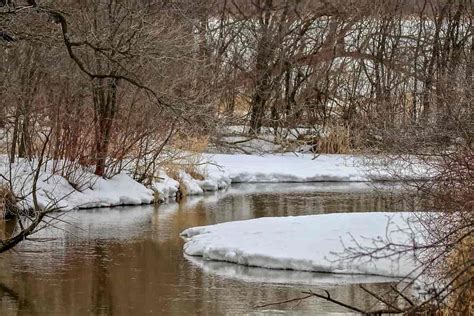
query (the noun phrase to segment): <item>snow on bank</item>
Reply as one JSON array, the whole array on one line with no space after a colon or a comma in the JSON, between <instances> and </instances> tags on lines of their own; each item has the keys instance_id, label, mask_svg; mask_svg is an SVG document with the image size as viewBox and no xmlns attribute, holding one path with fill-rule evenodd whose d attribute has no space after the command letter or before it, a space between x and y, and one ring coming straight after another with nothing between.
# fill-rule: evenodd
<instances>
[{"instance_id":1,"label":"snow on bank","mask_svg":"<svg viewBox=\"0 0 474 316\"><path fill-rule=\"evenodd\" d=\"M310 154L274 154L261 156L255 155L234 154L230 155L224 154L207 155L206 160L213 162L203 168L203 172L209 174L223 174L229 177L232 183L285 182L321 182L325 181L344 182L356 182L380 180L395 180L395 178L386 172L380 172L371 171L364 163L361 157L346 155L319 155L316 159ZM400 168L399 175L411 178L419 178L423 173L423 169L408 168L408 165Z\"/></svg>"},{"instance_id":2,"label":"snow on bank","mask_svg":"<svg viewBox=\"0 0 474 316\"><path fill-rule=\"evenodd\" d=\"M275 154L262 156L237 154L231 155L218 154L211 157L215 164L221 166L226 171L233 182L304 182L327 181L366 181L367 179L364 174L363 169L356 166L354 157L338 155L322 155L313 160L313 155L297 155L291 154L279 155Z\"/></svg>"},{"instance_id":3,"label":"snow on bank","mask_svg":"<svg viewBox=\"0 0 474 316\"><path fill-rule=\"evenodd\" d=\"M406 244L410 242L410 234L409 223L415 222L415 217L406 213L395 213L376 212L372 213L350 213L317 215L290 217L271 217L225 223L214 225L190 228L182 232L181 236L185 239L184 250L185 254L193 256L201 256L205 259L231 262L244 265L276 269L285 269L306 271L376 275L394 277L403 277L409 275L415 267L416 262L410 254L401 255L395 259L385 258L370 260L365 257L347 260L340 256L345 250L357 246L353 238L362 246L371 247L382 244L382 239L389 235L393 243Z\"/></svg>"},{"instance_id":4,"label":"snow on bank","mask_svg":"<svg viewBox=\"0 0 474 316\"><path fill-rule=\"evenodd\" d=\"M152 185L152 189L156 192L158 193L158 197L161 201L165 201L169 198L174 198L179 189L179 182L172 178L168 176L165 171L160 170L158 175L158 179Z\"/></svg>"},{"instance_id":5,"label":"snow on bank","mask_svg":"<svg viewBox=\"0 0 474 316\"><path fill-rule=\"evenodd\" d=\"M311 154L276 154L261 156L236 154L232 155L218 154L214 155L204 154L204 159L197 169L205 179L196 179L184 171L179 171L177 179L170 178L164 171L159 171L156 179L149 189L135 181L125 173L117 175L107 180L96 176L85 168L79 167L82 178L86 178L89 182L86 189L78 189L76 185L52 170L52 166L56 162L49 162L40 175L38 186L38 195L40 206L45 207L54 203L63 209L86 208L122 205L133 205L150 203L155 199L163 201L175 198L180 185L184 186L184 192L190 195L202 195L207 191L216 191L228 188L231 183L261 183L302 182L358 182L378 180L395 180L387 173L369 173L359 157L346 155L320 155L315 160ZM26 197L23 207L28 208L32 206L32 184L34 163L21 159L17 163L11 166L12 174L15 184L15 192L19 195ZM6 156L0 156L0 173L10 178L10 167ZM416 178L420 178L413 172L405 168L401 173ZM72 164L69 162L59 162L65 165Z\"/></svg>"},{"instance_id":6,"label":"snow on bank","mask_svg":"<svg viewBox=\"0 0 474 316\"><path fill-rule=\"evenodd\" d=\"M97 176L85 169L80 170L81 176L82 188L75 188L72 183L65 178L52 170L53 162L41 167L40 173L37 184L37 189L36 193L39 206L42 208L54 207L63 210L68 210L80 208L104 207L122 205L135 205L152 203L154 199L153 192L124 173L116 175L110 179L106 179ZM33 208L33 184L35 163L22 158L17 163L9 165L7 157L0 157L0 173L6 178L11 178L15 194L19 197L24 197L19 206L24 209ZM6 181L3 177L0 180L0 184Z\"/></svg>"},{"instance_id":7,"label":"snow on bank","mask_svg":"<svg viewBox=\"0 0 474 316\"><path fill-rule=\"evenodd\" d=\"M202 195L206 192L213 192L225 189L229 187L231 183L231 179L224 173L217 170L212 173L206 173L203 180L194 179L191 175L181 170L178 175L179 181L176 180L168 176L165 171L160 171L158 178L152 185L153 190L158 193L158 198L162 201L175 198L178 191L179 191L180 185L184 185L184 191L188 195Z\"/></svg>"}]
</instances>

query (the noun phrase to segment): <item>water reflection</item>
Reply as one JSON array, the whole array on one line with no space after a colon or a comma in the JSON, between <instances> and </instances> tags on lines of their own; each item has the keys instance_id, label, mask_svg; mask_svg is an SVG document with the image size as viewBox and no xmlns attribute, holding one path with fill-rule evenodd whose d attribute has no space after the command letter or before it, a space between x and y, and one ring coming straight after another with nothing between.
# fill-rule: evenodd
<instances>
[{"instance_id":1,"label":"water reflection","mask_svg":"<svg viewBox=\"0 0 474 316\"><path fill-rule=\"evenodd\" d=\"M363 275L340 274L312 272L302 271L269 269L256 267L246 266L227 262L206 260L201 257L197 257L185 255L185 258L193 264L201 269L208 274L216 275L221 277L242 280L248 282L262 283L295 284L308 286L320 286L330 284L336 285L349 284L378 283L385 283L396 282L397 278L369 275L371 276Z\"/></svg>"},{"instance_id":2,"label":"water reflection","mask_svg":"<svg viewBox=\"0 0 474 316\"><path fill-rule=\"evenodd\" d=\"M0 256L0 315L72 315L92 314L99 315L131 315L152 314L169 315L198 314L209 315L238 314L255 312L253 306L268 302L284 300L300 295L302 289L326 289L335 297L363 308L368 308L375 302L356 285L361 280L329 282L329 276L318 276L295 272L291 274L263 269L259 272L245 267L192 263L183 256L182 247L183 242L178 236L181 231L189 227L258 217L360 211L382 211L412 209L413 201L401 201L388 194L376 194L367 185L359 184L347 186L331 184L299 185L282 185L236 186L227 191L198 198L190 198L185 203L156 206L126 207L77 211L66 214L57 225L59 229L45 229L35 237L47 237L48 241L39 243L25 242L17 250ZM308 300L297 306L296 311L316 313L345 312L343 308L318 300ZM388 289L388 282L369 284L373 291ZM287 309L287 305L276 309Z\"/></svg>"}]
</instances>

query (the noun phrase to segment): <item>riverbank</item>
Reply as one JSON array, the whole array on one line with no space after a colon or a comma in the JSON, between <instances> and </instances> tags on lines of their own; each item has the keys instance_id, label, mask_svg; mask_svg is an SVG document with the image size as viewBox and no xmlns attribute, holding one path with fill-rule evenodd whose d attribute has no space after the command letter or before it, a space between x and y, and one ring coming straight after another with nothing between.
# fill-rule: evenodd
<instances>
[{"instance_id":1,"label":"riverbank","mask_svg":"<svg viewBox=\"0 0 474 316\"><path fill-rule=\"evenodd\" d=\"M179 191L189 195L201 195L208 191L216 191L228 188L231 183L334 182L360 182L398 180L388 172L376 171L365 162L363 158L349 155L321 155L315 158L311 154L285 154L258 155L224 154L203 154L201 163L195 168L201 176L196 178L181 169L173 178L161 169L149 187L137 182L126 171L107 179L96 176L86 168L78 166L71 168L69 173L64 171L66 163L51 161L41 167L36 191L40 208L55 207L62 210L82 208L107 207L122 205L138 205L174 199ZM6 184L7 179L11 179L15 194L21 198L20 207L27 209L33 207L32 183L34 178L35 162L22 159L10 165L6 156L0 156L0 172L3 176L0 183ZM422 171L404 168L402 175L415 178L422 177Z\"/></svg>"}]
</instances>

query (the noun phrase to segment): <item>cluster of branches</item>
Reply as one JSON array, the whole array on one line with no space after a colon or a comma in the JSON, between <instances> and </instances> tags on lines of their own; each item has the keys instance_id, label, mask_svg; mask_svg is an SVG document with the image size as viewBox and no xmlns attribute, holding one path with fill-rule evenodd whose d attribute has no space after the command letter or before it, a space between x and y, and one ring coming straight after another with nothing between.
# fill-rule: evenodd
<instances>
[{"instance_id":1,"label":"cluster of branches","mask_svg":"<svg viewBox=\"0 0 474 316\"><path fill-rule=\"evenodd\" d=\"M422 1L322 1L260 0L256 1L220 1L202 14L203 25L198 30L203 53L212 63L223 91L219 111L233 114L234 121L246 124L251 133L258 134L263 126L282 128L318 126L320 130L333 126L345 126L352 131L352 142L360 135L363 145L379 137L365 127L370 124L388 129L406 125L422 125L428 122L444 122L446 115L464 116L469 112L473 90L472 79L474 46L472 30L472 1ZM456 100L449 100L446 95L456 95Z\"/></svg>"},{"instance_id":2,"label":"cluster of branches","mask_svg":"<svg viewBox=\"0 0 474 316\"><path fill-rule=\"evenodd\" d=\"M253 135L260 133L262 127L287 128L303 126L312 128L320 134L335 125L347 128L351 146L380 147L386 140L382 132L408 126L424 129L428 126L443 126L447 134L459 124L446 124L447 116L465 121L472 119L472 82L474 43L472 35L472 3L468 1L441 0L397 1L296 1L292 0L218 1L213 0L183 1L95 0L77 2L72 5L66 1L11 1L0 2L0 29L2 48L2 119L0 123L8 128L10 157L29 157L35 150L31 140L37 126L46 125L54 128L51 152L55 159L78 160L86 164L94 164L97 175L106 175L108 162L116 162L131 154L147 156L143 147L161 149L159 142L150 146L150 142L167 139L172 126L194 128L199 133L212 133L211 123L246 125ZM452 135L443 135L444 142L457 142Z\"/></svg>"},{"instance_id":3,"label":"cluster of branches","mask_svg":"<svg viewBox=\"0 0 474 316\"><path fill-rule=\"evenodd\" d=\"M200 85L207 66L200 56L195 45L194 20L182 14L183 5L160 1L98 1L71 2L67 1L8 1L0 3L1 43L1 126L11 164L18 158L34 158L41 146L36 135L50 130L52 136L45 155L56 161L63 160L95 167L95 173L100 176L109 176L136 162L156 155L177 131L185 132L189 135L207 133L212 126L213 114L209 109L215 99L213 91ZM145 176L136 174L139 179Z\"/></svg>"},{"instance_id":4,"label":"cluster of branches","mask_svg":"<svg viewBox=\"0 0 474 316\"><path fill-rule=\"evenodd\" d=\"M362 243L363 236L352 236L349 244L339 256L335 263L377 264L377 260L392 260L395 265L402 264L400 258L411 258L415 265L410 273L396 281L389 289L379 293L373 292L361 285L360 288L377 302L365 310L356 305L351 305L331 295L325 290L325 294L311 291L304 291L302 296L283 301L261 304L258 308L286 304L299 303L303 300L314 298L322 299L350 310L367 315L398 314L417 315L438 314L467 315L472 312L472 299L474 291L474 258L473 254L474 216L474 153L472 147L463 144L452 148L445 148L443 152L417 154L417 148L408 148L392 137L392 154L386 162L391 164L405 160L404 167L409 168L428 167L432 176L420 181L400 181L411 193L415 188L425 211L414 213L408 213L403 227L396 226L388 219L385 235ZM404 235L402 239L392 236L394 232ZM382 166L384 171L391 170L390 166ZM427 144L432 141L431 137L426 139ZM424 134L416 136L421 139ZM430 147L439 145L431 143Z\"/></svg>"},{"instance_id":5,"label":"cluster of branches","mask_svg":"<svg viewBox=\"0 0 474 316\"><path fill-rule=\"evenodd\" d=\"M5 212L15 216L18 226L12 235L0 241L0 252L6 251L59 218L54 212L60 210L60 202L53 199L50 205L39 205L36 197L37 185L42 169L61 175L78 191L92 184L85 177L93 170L97 176L109 177L126 169L139 181L143 182L156 175L156 159L175 134L180 133L190 137L208 133L213 126L214 116L210 110L216 95L213 90L201 85L208 66L198 53L194 31L195 20L184 14L185 4L166 1L115 0L59 1L9 1L0 1L0 151L2 164L6 153L9 167L0 170L0 201ZM28 196L33 196L32 209L16 208L15 204ZM19 178L15 171L26 166L32 173Z\"/></svg>"},{"instance_id":6,"label":"cluster of branches","mask_svg":"<svg viewBox=\"0 0 474 316\"><path fill-rule=\"evenodd\" d=\"M72 165L93 166L96 175L107 176L127 168L134 169L136 178L143 182L156 166L155 160L174 134L187 135L213 134L217 122L244 125L251 134L259 134L263 127L283 128L314 127L319 131L331 126L343 126L350 130L353 146L359 138L363 146L398 155L397 160L413 156L438 171L430 180L414 184L426 198L426 208L443 214L445 219L423 220L438 242L432 246L431 272L443 266L461 267L462 277L451 269L442 269L444 284L472 284L471 270L472 258L462 251L472 243L472 228L472 135L473 63L474 49L471 0L304 1L288 0L202 0L198 1L90 0L72 1L60 0L0 0L0 6L0 143L12 164L19 158L67 161ZM468 296L461 286L448 288L463 304ZM67 175L75 171L58 162L59 172Z\"/></svg>"}]
</instances>

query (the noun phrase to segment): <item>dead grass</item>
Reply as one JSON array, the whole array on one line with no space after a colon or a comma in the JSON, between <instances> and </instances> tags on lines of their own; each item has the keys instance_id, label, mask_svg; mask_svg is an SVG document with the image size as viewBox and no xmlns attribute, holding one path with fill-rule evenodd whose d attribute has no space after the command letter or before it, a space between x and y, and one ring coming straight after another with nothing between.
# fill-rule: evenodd
<instances>
[{"instance_id":1,"label":"dead grass","mask_svg":"<svg viewBox=\"0 0 474 316\"><path fill-rule=\"evenodd\" d=\"M197 170L196 166L190 165L185 167L184 171L190 175L193 178L197 180L205 180L205 176Z\"/></svg>"},{"instance_id":2,"label":"dead grass","mask_svg":"<svg viewBox=\"0 0 474 316\"><path fill-rule=\"evenodd\" d=\"M296 141L297 145L306 145L311 146L311 151L317 154L347 154L353 152L354 150L351 146L351 138L350 130L346 127L335 125L325 127L325 131L322 135L308 134L300 134ZM285 149L292 148L287 143Z\"/></svg>"},{"instance_id":3,"label":"dead grass","mask_svg":"<svg viewBox=\"0 0 474 316\"><path fill-rule=\"evenodd\" d=\"M178 165L172 165L170 166L169 166L165 169L168 176L172 178L177 181L178 181L179 185L178 190L176 197L176 200L180 200L183 196L187 196L188 194L187 188L184 184L180 175L180 171L182 171L182 169L180 169Z\"/></svg>"},{"instance_id":4,"label":"dead grass","mask_svg":"<svg viewBox=\"0 0 474 316\"><path fill-rule=\"evenodd\" d=\"M348 128L341 126L334 125L327 127L325 135L324 135L319 138L315 148L317 153L334 154L345 154L350 153L351 149L350 143L350 132Z\"/></svg>"},{"instance_id":5,"label":"dead grass","mask_svg":"<svg viewBox=\"0 0 474 316\"><path fill-rule=\"evenodd\" d=\"M474 236L469 236L461 241L449 255L446 261L447 265L446 270L457 272L467 266L468 266L468 271L464 273L457 279L455 281L452 286L456 291L451 295L447 301L447 306L441 310L440 315L453 315L457 314L462 315L472 315L473 310L474 286L474 282L472 278L473 274L473 269L472 264L474 248Z\"/></svg>"},{"instance_id":6,"label":"dead grass","mask_svg":"<svg viewBox=\"0 0 474 316\"><path fill-rule=\"evenodd\" d=\"M161 168L163 168L169 176L179 182L179 186L178 197L182 197L188 195L187 190L180 176L180 172L184 171L196 180L204 180L206 176L198 170L198 166L203 162L202 153L208 148L209 136L200 136L178 135L169 146L173 148L172 154L161 162Z\"/></svg>"},{"instance_id":7,"label":"dead grass","mask_svg":"<svg viewBox=\"0 0 474 316\"><path fill-rule=\"evenodd\" d=\"M16 209L16 201L15 197L13 193L7 185L0 185L0 218L4 219L6 215L15 211Z\"/></svg>"},{"instance_id":8,"label":"dead grass","mask_svg":"<svg viewBox=\"0 0 474 316\"><path fill-rule=\"evenodd\" d=\"M209 136L205 135L189 135L181 133L178 133L173 139L169 146L178 149L199 154L203 152L207 149L209 142Z\"/></svg>"}]
</instances>

